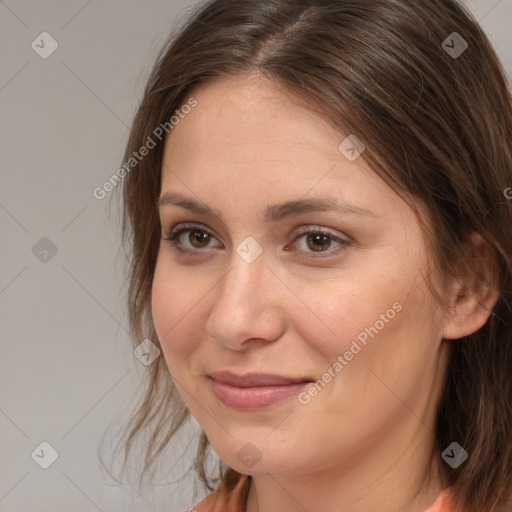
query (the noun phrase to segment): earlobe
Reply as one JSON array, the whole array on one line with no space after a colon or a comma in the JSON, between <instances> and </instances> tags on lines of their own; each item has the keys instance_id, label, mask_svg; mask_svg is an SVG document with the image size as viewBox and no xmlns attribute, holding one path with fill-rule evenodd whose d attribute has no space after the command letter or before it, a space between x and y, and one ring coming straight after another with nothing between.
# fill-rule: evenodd
<instances>
[{"instance_id":1,"label":"earlobe","mask_svg":"<svg viewBox=\"0 0 512 512\"><path fill-rule=\"evenodd\" d=\"M482 328L488 320L500 296L499 292L496 286L497 276L493 252L486 240L479 234L473 233L470 238L470 243L463 263L464 271L462 276L457 280L452 293L452 307L444 335L444 339L458 339L472 334Z\"/></svg>"}]
</instances>

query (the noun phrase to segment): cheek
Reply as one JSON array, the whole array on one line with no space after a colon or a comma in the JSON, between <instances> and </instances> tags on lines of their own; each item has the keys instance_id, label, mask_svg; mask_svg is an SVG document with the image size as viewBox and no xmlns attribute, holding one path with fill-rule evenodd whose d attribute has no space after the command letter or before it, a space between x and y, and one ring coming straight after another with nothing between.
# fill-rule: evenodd
<instances>
[{"instance_id":1,"label":"cheek","mask_svg":"<svg viewBox=\"0 0 512 512\"><path fill-rule=\"evenodd\" d=\"M404 283L398 283L391 276L380 281L369 276L367 280L355 279L345 279L341 276L322 285L321 289L312 286L305 294L305 303L311 306L309 311L297 318L298 324L303 326L302 337L318 351L334 360L351 348L354 340L363 348L372 340L376 343L392 331L394 324L400 323L404 304L400 299L406 295L399 287Z\"/></svg>"},{"instance_id":2,"label":"cheek","mask_svg":"<svg viewBox=\"0 0 512 512\"><path fill-rule=\"evenodd\" d=\"M191 285L190 281L179 277L176 271L171 272L162 264L158 261L153 281L151 298L153 322L168 365L172 364L173 360L179 360L190 354L196 347L194 340L194 333L191 327L195 323L190 321L194 313L194 307L198 301L198 292L195 287Z\"/></svg>"}]
</instances>

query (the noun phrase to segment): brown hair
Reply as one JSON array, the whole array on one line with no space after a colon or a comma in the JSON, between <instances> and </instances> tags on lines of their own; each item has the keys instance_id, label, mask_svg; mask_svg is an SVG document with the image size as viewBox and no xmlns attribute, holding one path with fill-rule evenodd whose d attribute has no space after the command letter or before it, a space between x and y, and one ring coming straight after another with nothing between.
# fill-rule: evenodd
<instances>
[{"instance_id":1,"label":"brown hair","mask_svg":"<svg viewBox=\"0 0 512 512\"><path fill-rule=\"evenodd\" d=\"M474 334L453 342L444 391L439 406L433 447L439 454L455 440L470 454L468 460L455 470L440 462L446 484L453 490L457 512L505 511L512 503L512 317L511 313L512 203L503 192L512 185L512 102L505 72L489 41L470 12L453 0L215 0L198 7L187 22L165 45L152 72L133 123L125 154L126 162L192 96L195 88L220 76L258 73L298 98L344 132L356 134L367 145L362 157L396 191L404 194L419 217L435 263L437 276L454 276L464 261L477 270L480 263L471 260L467 244L471 231L481 234L492 251L492 273L500 296L486 324ZM151 315L151 288L161 235L157 203L160 192L163 139L123 178L123 244L129 244L130 266L128 298L129 316L135 346L147 337L159 345ZM125 456L143 430L150 433L143 468L143 476L190 416L173 383L162 356L148 368L146 391L126 430ZM204 466L209 443L202 431L195 466L206 489L214 489ZM457 32L469 45L461 55L449 51L462 43L453 33ZM230 467L223 477L234 485L240 475ZM423 221L417 206L422 204L429 213L433 223ZM443 295L432 285L433 294L443 303Z\"/></svg>"}]
</instances>

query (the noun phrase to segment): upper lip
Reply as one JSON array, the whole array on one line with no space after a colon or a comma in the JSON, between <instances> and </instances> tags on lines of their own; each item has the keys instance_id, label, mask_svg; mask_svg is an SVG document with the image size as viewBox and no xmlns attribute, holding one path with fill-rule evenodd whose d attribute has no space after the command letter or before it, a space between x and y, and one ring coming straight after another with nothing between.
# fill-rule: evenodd
<instances>
[{"instance_id":1,"label":"upper lip","mask_svg":"<svg viewBox=\"0 0 512 512\"><path fill-rule=\"evenodd\" d=\"M310 382L310 379L302 377L295 378L293 377L287 377L273 374L253 373L247 373L243 375L238 375L228 371L218 371L208 375L215 380L232 386L239 387L270 386L275 385L288 385L306 382Z\"/></svg>"}]
</instances>

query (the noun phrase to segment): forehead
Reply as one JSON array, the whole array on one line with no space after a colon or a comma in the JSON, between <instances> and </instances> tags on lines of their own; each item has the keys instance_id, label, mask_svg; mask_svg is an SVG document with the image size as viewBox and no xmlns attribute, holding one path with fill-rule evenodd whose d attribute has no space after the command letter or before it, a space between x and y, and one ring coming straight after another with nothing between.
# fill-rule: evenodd
<instances>
[{"instance_id":1,"label":"forehead","mask_svg":"<svg viewBox=\"0 0 512 512\"><path fill-rule=\"evenodd\" d=\"M269 81L259 77L224 77L198 89L192 93L199 104L167 138L172 139L180 132L180 143L186 143L189 150L192 144L186 141L193 139L196 153L206 150L213 153L218 145L224 147L237 146L238 150L233 155L242 154L243 158L247 158L247 152L253 147L255 159L262 151L279 149L283 151L287 145L295 151L301 150L305 152L312 143L321 137L325 148L337 147L341 134L329 126L326 121L301 104L299 100L281 92ZM240 146L244 141L248 147Z\"/></svg>"},{"instance_id":2,"label":"forehead","mask_svg":"<svg viewBox=\"0 0 512 512\"><path fill-rule=\"evenodd\" d=\"M352 162L340 151L339 145L348 136L302 104L299 100L277 89L271 82L260 77L225 77L201 87L191 94L197 101L197 106L171 131L166 140L162 170L162 192L170 187L205 197L205 190L213 197L235 192L239 199L253 201L257 197L264 198L270 195L275 199L287 199L333 192L340 198L351 198L355 203L358 195L367 202L381 202L381 195L394 194L381 179L373 173L361 157Z\"/></svg>"}]
</instances>

